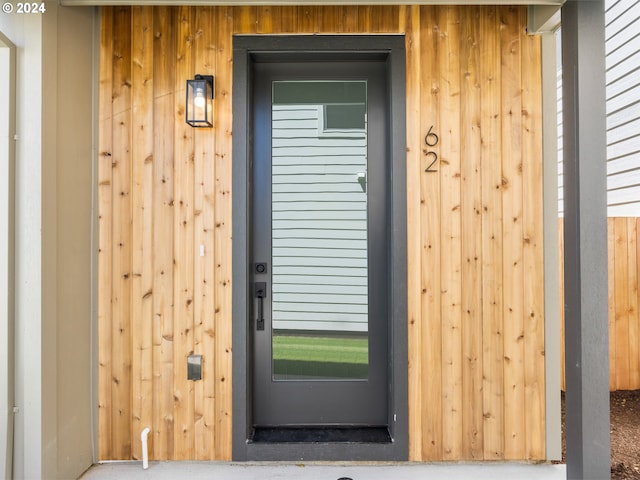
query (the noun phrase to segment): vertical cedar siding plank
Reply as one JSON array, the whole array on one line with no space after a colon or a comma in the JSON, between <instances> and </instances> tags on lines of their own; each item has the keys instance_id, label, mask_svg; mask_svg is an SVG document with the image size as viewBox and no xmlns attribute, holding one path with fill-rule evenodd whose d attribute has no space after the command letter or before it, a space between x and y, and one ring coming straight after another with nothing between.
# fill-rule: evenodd
<instances>
[{"instance_id":1,"label":"vertical cedar siding plank","mask_svg":"<svg viewBox=\"0 0 640 480\"><path fill-rule=\"evenodd\" d=\"M367 7L368 11L368 17L369 33L379 33L383 30L383 26L387 19L383 17L387 13L383 11L388 7L384 6L374 6L370 7Z\"/></svg>"},{"instance_id":2,"label":"vertical cedar siding plank","mask_svg":"<svg viewBox=\"0 0 640 480\"><path fill-rule=\"evenodd\" d=\"M207 353L203 348L203 340L205 316L203 314L203 305L207 297L207 291L205 273L208 258L207 252L212 253L205 246L206 237L203 224L204 218L203 212L204 182L205 178L204 164L208 149L210 128L194 129L193 137L193 278L193 354L205 354L202 360L209 360ZM211 30L207 20L210 7L202 6L192 10L192 36L193 74L213 74L214 66L206 60L207 45L203 37ZM194 403L192 420L194 433L194 443L192 455L200 459L208 439L206 428L203 423L205 398L204 393L206 380L192 382Z\"/></svg>"},{"instance_id":3,"label":"vertical cedar siding plank","mask_svg":"<svg viewBox=\"0 0 640 480\"><path fill-rule=\"evenodd\" d=\"M131 135L132 117L131 106L131 12L129 7L115 8L114 23L113 86L113 113L114 117L113 142L113 211L114 215L113 232L113 264L112 283L113 287L112 348L112 400L113 408L112 429L112 454L115 459L127 459L131 457L131 277L132 232L130 228L132 212L131 197Z\"/></svg>"},{"instance_id":4,"label":"vertical cedar siding plank","mask_svg":"<svg viewBox=\"0 0 640 480\"><path fill-rule=\"evenodd\" d=\"M400 11L398 6L390 5L382 5L378 6L358 6L358 19L359 31L362 33L370 33L374 34L387 33L395 33L399 32L399 25ZM340 26L338 33L342 33L346 31L346 25L344 22L344 16L334 13L333 15Z\"/></svg>"},{"instance_id":5,"label":"vertical cedar siding plank","mask_svg":"<svg viewBox=\"0 0 640 480\"><path fill-rule=\"evenodd\" d=\"M407 191L408 213L410 460L421 461L544 457L544 445L536 430L544 431L544 413L536 408L544 394L543 358L530 359L530 351L543 350L539 292L541 239L530 232L540 221L539 165L524 165L520 155L538 155L527 144L537 144L539 107L532 88L539 77L537 47L525 50L524 9L504 7L416 6L197 7L103 8L101 42L99 197L99 455L101 460L139 458L139 430L152 423L152 459L231 459L231 159L232 34L261 33L407 33ZM192 129L184 123L185 80L197 73L215 74L214 129ZM186 381L186 354L202 353L205 371L201 382ZM424 172L433 157L424 154L424 138L431 125L438 136L436 172ZM152 15L152 44L146 29ZM637 309L632 300L627 300L626 309ZM522 65L528 55L537 61ZM632 271L624 279L634 284Z\"/></svg>"},{"instance_id":6,"label":"vertical cedar siding plank","mask_svg":"<svg viewBox=\"0 0 640 480\"><path fill-rule=\"evenodd\" d=\"M609 354L610 360L609 364L610 378L610 390L614 390L618 389L616 370L616 284L617 286L615 271L615 247L616 243L615 234L615 218L607 218L607 225L608 255L608 317L609 343ZM564 355L564 347L562 350Z\"/></svg>"},{"instance_id":7,"label":"vertical cedar siding plank","mask_svg":"<svg viewBox=\"0 0 640 480\"><path fill-rule=\"evenodd\" d=\"M482 394L482 229L481 134L480 130L481 112L479 66L480 34L479 30L480 12L479 7L472 7L462 19L460 42L461 78L461 165L462 185L461 189L462 235L462 322L461 326L463 359L462 368L462 395L464 408L462 408L462 459L483 459L482 425L483 421Z\"/></svg>"},{"instance_id":8,"label":"vertical cedar siding plank","mask_svg":"<svg viewBox=\"0 0 640 480\"><path fill-rule=\"evenodd\" d=\"M168 460L174 458L173 378L174 374L173 352L174 344L173 245L174 205L174 128L176 116L174 112L175 56L176 48L174 23L175 9L167 7L154 7L154 184L153 241L154 245L153 342L154 377L153 388L154 395L153 412L153 457L157 460Z\"/></svg>"},{"instance_id":9,"label":"vertical cedar siding plank","mask_svg":"<svg viewBox=\"0 0 640 480\"><path fill-rule=\"evenodd\" d=\"M351 6L343 5L341 8L341 13L342 21L341 19L343 33L347 34L354 33L360 33L361 31L360 27L358 23L358 6Z\"/></svg>"},{"instance_id":10,"label":"vertical cedar siding plank","mask_svg":"<svg viewBox=\"0 0 640 480\"><path fill-rule=\"evenodd\" d=\"M420 80L421 76L420 47L420 6L407 6L406 15L406 34L405 41L407 68L406 92L407 132L407 156L406 160L407 176L407 256L417 261L408 262L408 342L409 451L409 460L416 461L422 458L422 393L420 388L422 375L421 364L422 351L420 343L422 330L421 291L421 262L416 260L421 258L420 229L421 193L420 189L421 169L421 97Z\"/></svg>"},{"instance_id":11,"label":"vertical cedar siding plank","mask_svg":"<svg viewBox=\"0 0 640 480\"><path fill-rule=\"evenodd\" d=\"M563 220L561 217L558 222L559 224L559 260L560 292L560 296L559 300L560 308L559 316L560 322L560 336L561 353L560 357L561 363L561 390L564 391L566 382L565 371L565 350L564 346L565 338L565 331L564 288L564 239ZM612 243L609 241L609 251L612 251ZM611 302L609 302L609 309L611 309ZM609 282L609 288L611 288L611 282ZM611 236L609 233L608 237L610 240ZM609 259L609 266L611 263Z\"/></svg>"},{"instance_id":12,"label":"vertical cedar siding plank","mask_svg":"<svg viewBox=\"0 0 640 480\"><path fill-rule=\"evenodd\" d=\"M503 202L503 222L504 328L504 399L505 459L517 459L524 458L525 442L524 381L524 357L523 292L524 283L522 249L522 202L523 196L521 148L522 140L522 130L521 114L522 102L521 67L521 30L518 24L518 7L500 9L502 70L502 149L504 195Z\"/></svg>"},{"instance_id":13,"label":"vertical cedar siding plank","mask_svg":"<svg viewBox=\"0 0 640 480\"><path fill-rule=\"evenodd\" d=\"M286 6L284 7L280 7L281 27L281 33L285 34L286 33L296 33L297 21L297 7Z\"/></svg>"},{"instance_id":14,"label":"vertical cedar siding plank","mask_svg":"<svg viewBox=\"0 0 640 480\"><path fill-rule=\"evenodd\" d=\"M153 425L152 411L153 395L152 387L153 375L152 369L153 273L152 203L153 193L153 22L153 11L151 7L132 7L132 86L133 118L132 170L133 174L132 193L133 212L132 217L133 270L132 281L132 430L132 455L134 459L141 459L141 444L133 439L145 428Z\"/></svg>"},{"instance_id":15,"label":"vertical cedar siding plank","mask_svg":"<svg viewBox=\"0 0 640 480\"><path fill-rule=\"evenodd\" d=\"M639 350L638 323L638 272L637 267L638 263L637 252L637 218L627 218L629 270L628 286L629 284L629 325L628 334L629 356L629 381L628 390L634 390L640 388Z\"/></svg>"},{"instance_id":16,"label":"vertical cedar siding plank","mask_svg":"<svg viewBox=\"0 0 640 480\"><path fill-rule=\"evenodd\" d=\"M482 283L483 287L482 308L483 327L482 331L483 353L482 369L483 373L483 457L488 460L499 460L504 457L503 384L503 298L502 253L503 246L502 227L503 222L502 207L503 196L501 150L501 66L499 28L497 6L482 7L481 24L481 44L483 48L482 61L480 65L481 97L481 154L482 170L481 174L482 190Z\"/></svg>"},{"instance_id":17,"label":"vertical cedar siding plank","mask_svg":"<svg viewBox=\"0 0 640 480\"><path fill-rule=\"evenodd\" d=\"M320 33L326 34L331 33L336 33L340 31L341 25L340 26L341 20L339 17L339 7L334 5L326 6L319 7L318 29Z\"/></svg>"},{"instance_id":18,"label":"vertical cedar siding plank","mask_svg":"<svg viewBox=\"0 0 640 480\"><path fill-rule=\"evenodd\" d=\"M361 31L368 33L373 33L371 21L371 11L373 7L369 6L360 5L358 8L358 24Z\"/></svg>"},{"instance_id":19,"label":"vertical cedar siding plank","mask_svg":"<svg viewBox=\"0 0 640 480\"><path fill-rule=\"evenodd\" d=\"M524 287L525 383L525 459L543 458L545 454L545 385L543 380L545 376L544 313L544 289L540 287L544 284L543 233L544 225L542 211L539 207L543 189L542 154L542 124L541 113L538 107L542 102L542 94L540 37L536 36L527 36L523 21L522 26L523 47L522 60L523 104L522 108L523 134L522 158L523 166L523 265L525 278ZM525 16L521 9L521 17Z\"/></svg>"},{"instance_id":20,"label":"vertical cedar siding plank","mask_svg":"<svg viewBox=\"0 0 640 480\"><path fill-rule=\"evenodd\" d=\"M334 21L333 33L340 34L344 34L346 30L346 25L345 20L346 22L345 10L342 5L338 5L334 6L330 6L332 12L330 16Z\"/></svg>"},{"instance_id":21,"label":"vertical cedar siding plank","mask_svg":"<svg viewBox=\"0 0 640 480\"><path fill-rule=\"evenodd\" d=\"M281 30L281 17L277 15L277 13L281 7L273 6L259 6L257 9L257 33L262 34L268 34L278 32Z\"/></svg>"},{"instance_id":22,"label":"vertical cedar siding plank","mask_svg":"<svg viewBox=\"0 0 640 480\"><path fill-rule=\"evenodd\" d=\"M111 402L112 366L114 359L112 353L112 334L111 330L112 316L112 258L114 251L112 247L113 214L112 171L112 156L113 147L112 140L113 120L112 116L113 34L113 9L109 8L102 11L101 18L100 49L99 134L98 181L98 264L99 278L98 301L98 436L98 460L107 460L113 458L111 444L113 411Z\"/></svg>"},{"instance_id":23,"label":"vertical cedar siding plank","mask_svg":"<svg viewBox=\"0 0 640 480\"><path fill-rule=\"evenodd\" d=\"M631 390L640 389L640 289L638 285L640 281L640 244L638 236L640 233L640 219L635 218L630 220L634 225L633 240L632 240L635 251L635 262L631 265L635 272L633 293L635 302L631 317L631 322L629 334L629 342L631 350L630 367Z\"/></svg>"},{"instance_id":24,"label":"vertical cedar siding plank","mask_svg":"<svg viewBox=\"0 0 640 480\"><path fill-rule=\"evenodd\" d=\"M379 33L386 34L396 33L401 32L402 34L403 30L400 24L401 15L400 14L402 6L397 5L388 5L384 7L381 13L383 21L381 23Z\"/></svg>"},{"instance_id":25,"label":"vertical cedar siding plank","mask_svg":"<svg viewBox=\"0 0 640 480\"><path fill-rule=\"evenodd\" d=\"M216 46L216 103L217 125L215 131L215 155L214 159L216 167L215 177L215 275L216 293L214 319L216 327L215 350L216 378L215 392L216 404L215 448L218 460L231 460L231 432L232 381L231 372L232 351L231 292L232 260L231 225L231 198L232 124L231 111L232 59L233 55L231 40L233 21L233 8L221 7L216 11Z\"/></svg>"},{"instance_id":26,"label":"vertical cedar siding plank","mask_svg":"<svg viewBox=\"0 0 640 480\"><path fill-rule=\"evenodd\" d=\"M440 132L440 157L438 169L441 170L441 207L440 211L441 223L440 239L441 247L442 337L442 359L443 403L442 407L443 427L443 459L450 460L461 458L462 452L462 372L461 259L462 244L461 217L460 95L460 55L458 38L460 34L460 10L455 7L446 6L439 9L440 39L438 46L438 53L441 82L440 87L442 102L440 106L441 125Z\"/></svg>"},{"instance_id":27,"label":"vertical cedar siding plank","mask_svg":"<svg viewBox=\"0 0 640 480\"><path fill-rule=\"evenodd\" d=\"M615 246L615 319L616 341L615 346L616 368L616 375L617 389L625 388L629 383L629 300L628 271L629 270L627 220L623 217L614 218Z\"/></svg>"},{"instance_id":28,"label":"vertical cedar siding plank","mask_svg":"<svg viewBox=\"0 0 640 480\"><path fill-rule=\"evenodd\" d=\"M319 29L318 24L319 15L318 11L319 7L312 5L305 5L296 7L298 11L297 16L298 31L310 34L318 33Z\"/></svg>"},{"instance_id":29,"label":"vertical cedar siding plank","mask_svg":"<svg viewBox=\"0 0 640 480\"><path fill-rule=\"evenodd\" d=\"M257 7L253 6L240 6L234 8L234 32L237 34L252 34L256 33L257 17ZM214 14L215 16L215 9Z\"/></svg>"},{"instance_id":30,"label":"vertical cedar siding plank","mask_svg":"<svg viewBox=\"0 0 640 480\"><path fill-rule=\"evenodd\" d=\"M215 422L215 378L214 345L215 329L214 318L211 314L215 307L214 256L214 200L215 194L214 187L215 167L214 163L215 135L214 129L201 129L195 132L195 156L194 241L195 260L194 271L194 353L203 355L203 379L194 383L194 402L195 458L199 460L215 460L214 426ZM202 74L215 74L215 14L212 7L198 7L195 11L195 72Z\"/></svg>"},{"instance_id":31,"label":"vertical cedar siding plank","mask_svg":"<svg viewBox=\"0 0 640 480\"><path fill-rule=\"evenodd\" d=\"M175 205L174 230L174 368L174 415L175 427L174 431L175 451L174 458L179 461L192 457L195 444L193 426L193 412L194 406L193 383L187 380L187 356L193 352L194 304L194 277L193 273L194 261L194 158L193 143L194 129L183 121L185 111L186 79L193 78L193 53L192 49L194 38L191 7L178 7L176 20L177 36L175 98L176 125L174 151L174 201Z\"/></svg>"},{"instance_id":32,"label":"vertical cedar siding plank","mask_svg":"<svg viewBox=\"0 0 640 480\"><path fill-rule=\"evenodd\" d=\"M438 13L438 7L424 6L420 8L420 103L421 116L419 137L416 142L420 157L420 240L421 256L419 261L421 281L421 302L420 337L414 340L422 353L420 369L421 376L416 387L420 389L421 404L415 407L421 409L422 431L421 435L422 451L422 460L433 461L443 459L443 374L442 343L441 250L440 236L441 226L440 212L441 208L441 162L437 162L436 172L426 172L433 158L423 152L428 147L424 142L425 136L431 127L437 135L442 136L440 109L442 104L441 79L439 75L440 52L438 48L441 32L441 25ZM441 158L442 152L440 143L432 148Z\"/></svg>"}]
</instances>

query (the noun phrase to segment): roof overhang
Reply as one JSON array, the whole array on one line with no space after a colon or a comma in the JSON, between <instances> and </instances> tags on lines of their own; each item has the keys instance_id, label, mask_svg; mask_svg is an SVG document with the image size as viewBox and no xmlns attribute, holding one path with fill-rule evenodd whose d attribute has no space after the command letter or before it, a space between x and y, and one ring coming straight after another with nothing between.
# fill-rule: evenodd
<instances>
[{"instance_id":1,"label":"roof overhang","mask_svg":"<svg viewBox=\"0 0 640 480\"><path fill-rule=\"evenodd\" d=\"M537 34L556 31L561 26L561 5L530 5L528 8L528 32L531 34Z\"/></svg>"}]
</instances>

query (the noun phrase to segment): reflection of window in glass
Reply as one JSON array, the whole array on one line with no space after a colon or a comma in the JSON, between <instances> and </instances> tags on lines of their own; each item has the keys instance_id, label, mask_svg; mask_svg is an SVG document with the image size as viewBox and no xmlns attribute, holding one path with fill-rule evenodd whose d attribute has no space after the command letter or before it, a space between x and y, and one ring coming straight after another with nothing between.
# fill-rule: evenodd
<instances>
[{"instance_id":1,"label":"reflection of window in glass","mask_svg":"<svg viewBox=\"0 0 640 480\"><path fill-rule=\"evenodd\" d=\"M363 138L366 128L366 111L367 85L365 81L275 81L273 85L272 95L273 105L308 106L316 106L318 116L318 137L338 138Z\"/></svg>"},{"instance_id":2,"label":"reflection of window in glass","mask_svg":"<svg viewBox=\"0 0 640 480\"><path fill-rule=\"evenodd\" d=\"M338 129L357 130L365 130L365 104L329 104L324 106L324 130L334 130Z\"/></svg>"}]
</instances>

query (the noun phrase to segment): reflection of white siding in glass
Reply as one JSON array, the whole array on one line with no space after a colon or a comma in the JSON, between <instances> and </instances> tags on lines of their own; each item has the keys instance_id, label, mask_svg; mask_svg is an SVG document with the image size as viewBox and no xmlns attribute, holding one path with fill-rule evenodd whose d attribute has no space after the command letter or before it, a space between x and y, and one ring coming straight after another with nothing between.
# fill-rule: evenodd
<instances>
[{"instance_id":1,"label":"reflection of white siding in glass","mask_svg":"<svg viewBox=\"0 0 640 480\"><path fill-rule=\"evenodd\" d=\"M313 105L275 105L273 109L272 140L272 286L273 295L272 308L274 329L330 331L341 332L366 332L368 319L367 266L367 199L357 175L366 171L366 140L364 133L347 137L319 135L318 122L322 109Z\"/></svg>"}]
</instances>

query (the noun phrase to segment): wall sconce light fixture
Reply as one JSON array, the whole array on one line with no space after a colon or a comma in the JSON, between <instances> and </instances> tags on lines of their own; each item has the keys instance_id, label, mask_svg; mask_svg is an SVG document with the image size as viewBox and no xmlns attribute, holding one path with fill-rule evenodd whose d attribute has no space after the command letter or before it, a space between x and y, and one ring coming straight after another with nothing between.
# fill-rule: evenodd
<instances>
[{"instance_id":1,"label":"wall sconce light fixture","mask_svg":"<svg viewBox=\"0 0 640 480\"><path fill-rule=\"evenodd\" d=\"M214 95L213 91L214 83L214 77L211 75L202 75L196 74L194 79L187 80L186 95L186 122L193 127L213 127L213 122L212 102Z\"/></svg>"}]
</instances>

